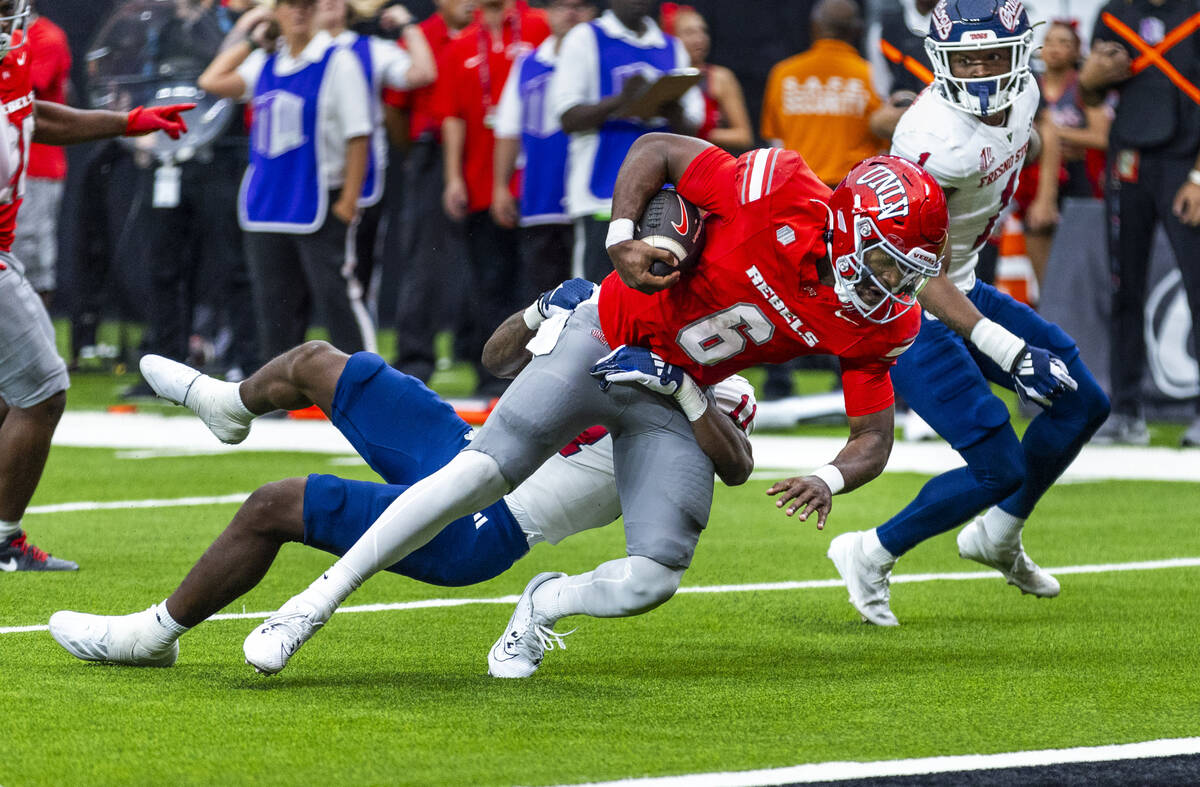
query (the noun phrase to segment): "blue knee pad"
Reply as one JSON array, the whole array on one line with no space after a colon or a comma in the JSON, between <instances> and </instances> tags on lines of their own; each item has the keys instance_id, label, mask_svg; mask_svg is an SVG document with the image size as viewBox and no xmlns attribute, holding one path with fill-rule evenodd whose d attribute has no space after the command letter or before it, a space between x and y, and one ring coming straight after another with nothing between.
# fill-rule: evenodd
<instances>
[{"instance_id":1,"label":"blue knee pad","mask_svg":"<svg viewBox=\"0 0 1200 787\"><path fill-rule=\"evenodd\" d=\"M426 583L444 586L461 586L475 584L498 576L529 551L527 539L502 499L476 514L452 522L427 544L386 569ZM314 474L307 478L304 500L304 543L340 557L354 545L382 513L409 486L347 480L330 475Z\"/></svg>"}]
</instances>

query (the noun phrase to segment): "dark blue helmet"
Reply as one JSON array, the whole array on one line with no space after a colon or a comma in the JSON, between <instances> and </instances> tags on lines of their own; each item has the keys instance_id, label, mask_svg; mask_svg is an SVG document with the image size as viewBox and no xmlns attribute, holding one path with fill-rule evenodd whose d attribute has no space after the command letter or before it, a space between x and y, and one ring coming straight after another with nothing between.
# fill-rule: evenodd
<instances>
[{"instance_id":1,"label":"dark blue helmet","mask_svg":"<svg viewBox=\"0 0 1200 787\"><path fill-rule=\"evenodd\" d=\"M1002 111L1010 106L1032 77L1029 66L1033 34L1029 20L1021 0L940 0L932 12L930 27L925 46L933 67L935 94L958 108L977 116L984 117ZM1002 74L981 78L953 77L950 64L951 54L957 51L1008 49L1011 55L1010 70Z\"/></svg>"}]
</instances>

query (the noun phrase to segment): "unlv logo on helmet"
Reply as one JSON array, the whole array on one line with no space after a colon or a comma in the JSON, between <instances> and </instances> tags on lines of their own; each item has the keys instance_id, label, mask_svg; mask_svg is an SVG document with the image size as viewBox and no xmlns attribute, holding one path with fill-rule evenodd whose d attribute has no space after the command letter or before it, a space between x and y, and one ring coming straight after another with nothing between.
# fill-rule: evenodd
<instances>
[{"instance_id":1,"label":"unlv logo on helmet","mask_svg":"<svg viewBox=\"0 0 1200 787\"><path fill-rule=\"evenodd\" d=\"M857 179L856 184L868 186L874 192L878 200L879 208L878 218L882 220L908 215L909 201L904 185L896 174L884 166L875 166Z\"/></svg>"},{"instance_id":2,"label":"unlv logo on helmet","mask_svg":"<svg viewBox=\"0 0 1200 787\"><path fill-rule=\"evenodd\" d=\"M1016 30L1023 12L1023 5L1021 0L1007 0L999 11L999 16L1001 21L1005 28L1011 32Z\"/></svg>"}]
</instances>

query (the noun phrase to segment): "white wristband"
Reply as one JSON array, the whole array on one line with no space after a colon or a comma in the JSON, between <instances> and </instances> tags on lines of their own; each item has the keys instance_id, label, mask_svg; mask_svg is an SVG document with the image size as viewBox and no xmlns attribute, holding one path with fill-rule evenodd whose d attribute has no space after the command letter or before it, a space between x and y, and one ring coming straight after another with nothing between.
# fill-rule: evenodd
<instances>
[{"instance_id":1,"label":"white wristband","mask_svg":"<svg viewBox=\"0 0 1200 787\"><path fill-rule=\"evenodd\" d=\"M1191 184L1196 185L1200 185L1200 170L1193 168L1188 173L1187 179Z\"/></svg>"},{"instance_id":2,"label":"white wristband","mask_svg":"<svg viewBox=\"0 0 1200 787\"><path fill-rule=\"evenodd\" d=\"M536 300L525 310L523 315L524 321L529 330L536 332L545 319L540 310L539 305L540 298Z\"/></svg>"},{"instance_id":3,"label":"white wristband","mask_svg":"<svg viewBox=\"0 0 1200 787\"><path fill-rule=\"evenodd\" d=\"M685 376L679 389L675 392L674 397L680 408L691 423L703 416L708 406L708 398L698 384L689 376Z\"/></svg>"},{"instance_id":4,"label":"white wristband","mask_svg":"<svg viewBox=\"0 0 1200 787\"><path fill-rule=\"evenodd\" d=\"M982 318L971 331L970 340L978 349L994 361L1006 372L1011 371L1019 356L1026 346L1026 342L1000 325L986 318Z\"/></svg>"},{"instance_id":5,"label":"white wristband","mask_svg":"<svg viewBox=\"0 0 1200 787\"><path fill-rule=\"evenodd\" d=\"M610 222L606 240L606 248L609 248L619 243L633 239L635 226L633 220L625 218L620 219L615 219Z\"/></svg>"},{"instance_id":6,"label":"white wristband","mask_svg":"<svg viewBox=\"0 0 1200 787\"><path fill-rule=\"evenodd\" d=\"M813 471L810 475L817 477L824 481L830 489L832 494L836 495L845 488L845 484L844 479L839 469L835 466L831 464L827 464Z\"/></svg>"}]
</instances>

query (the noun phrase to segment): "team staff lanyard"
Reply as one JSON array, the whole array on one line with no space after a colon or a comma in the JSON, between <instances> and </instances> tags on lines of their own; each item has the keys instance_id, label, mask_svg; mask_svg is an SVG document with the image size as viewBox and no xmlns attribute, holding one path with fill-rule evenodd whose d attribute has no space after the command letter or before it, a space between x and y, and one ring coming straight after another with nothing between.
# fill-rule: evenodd
<instances>
[{"instance_id":1,"label":"team staff lanyard","mask_svg":"<svg viewBox=\"0 0 1200 787\"><path fill-rule=\"evenodd\" d=\"M489 129L494 127L495 121L495 109L493 102L491 90L490 57L492 51L498 49L491 39L485 25L480 24L478 40L478 53L480 60L478 73L483 100L484 118L484 126ZM505 47L504 38L505 27L511 25L513 45L521 41L521 15L519 9L514 9L511 14L507 15L502 21L499 37L499 51L504 51Z\"/></svg>"}]
</instances>

